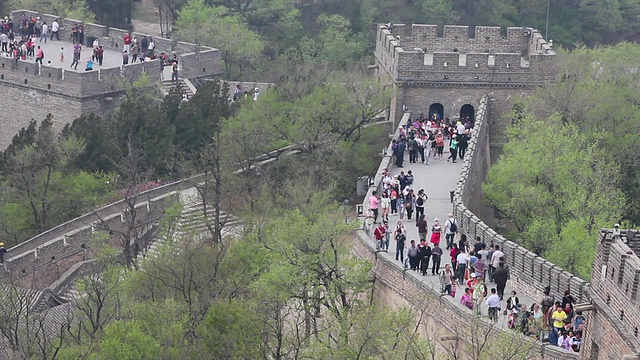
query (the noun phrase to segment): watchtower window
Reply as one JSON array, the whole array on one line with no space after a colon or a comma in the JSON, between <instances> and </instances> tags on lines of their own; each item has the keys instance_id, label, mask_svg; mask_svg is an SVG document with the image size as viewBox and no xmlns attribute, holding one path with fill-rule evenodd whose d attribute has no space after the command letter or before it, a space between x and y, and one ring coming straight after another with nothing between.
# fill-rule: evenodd
<instances>
[{"instance_id":1,"label":"watchtower window","mask_svg":"<svg viewBox=\"0 0 640 360\"><path fill-rule=\"evenodd\" d=\"M467 54L465 54L459 53L459 60L458 65L461 66L466 66Z\"/></svg>"},{"instance_id":2,"label":"watchtower window","mask_svg":"<svg viewBox=\"0 0 640 360\"><path fill-rule=\"evenodd\" d=\"M424 65L428 66L432 66L433 64L434 56L431 52L430 54L426 53L424 55Z\"/></svg>"},{"instance_id":3,"label":"watchtower window","mask_svg":"<svg viewBox=\"0 0 640 360\"><path fill-rule=\"evenodd\" d=\"M488 58L488 66L495 66L495 56L491 55Z\"/></svg>"}]
</instances>

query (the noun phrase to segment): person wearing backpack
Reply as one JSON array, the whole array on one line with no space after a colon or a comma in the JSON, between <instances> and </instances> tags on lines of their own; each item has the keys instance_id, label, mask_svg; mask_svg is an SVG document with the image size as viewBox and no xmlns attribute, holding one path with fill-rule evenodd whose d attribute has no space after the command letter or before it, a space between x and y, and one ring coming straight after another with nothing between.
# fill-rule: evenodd
<instances>
[{"instance_id":1,"label":"person wearing backpack","mask_svg":"<svg viewBox=\"0 0 640 360\"><path fill-rule=\"evenodd\" d=\"M418 221L422 215L426 214L425 213L425 207L426 201L428 198L426 194L424 193L424 189L420 189L418 193L418 195L416 199L416 226L418 225Z\"/></svg>"},{"instance_id":2,"label":"person wearing backpack","mask_svg":"<svg viewBox=\"0 0 640 360\"><path fill-rule=\"evenodd\" d=\"M453 247L455 235L458 231L457 221L456 221L451 212L450 214L449 212L447 221L445 223L445 237L447 246L446 249L447 250L451 249Z\"/></svg>"}]
</instances>

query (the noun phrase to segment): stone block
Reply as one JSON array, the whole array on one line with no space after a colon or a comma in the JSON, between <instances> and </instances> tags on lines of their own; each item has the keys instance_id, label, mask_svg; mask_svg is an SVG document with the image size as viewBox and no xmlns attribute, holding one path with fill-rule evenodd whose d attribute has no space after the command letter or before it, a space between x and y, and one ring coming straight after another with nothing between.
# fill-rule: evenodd
<instances>
[{"instance_id":1,"label":"stone block","mask_svg":"<svg viewBox=\"0 0 640 360\"><path fill-rule=\"evenodd\" d=\"M37 247L36 250L38 257L47 260L54 260L64 253L65 249L64 240L63 238L57 238Z\"/></svg>"},{"instance_id":2,"label":"stone block","mask_svg":"<svg viewBox=\"0 0 640 360\"><path fill-rule=\"evenodd\" d=\"M59 16L51 14L40 14L41 20L47 24L50 32L51 28L51 24L52 24L54 20L57 21L60 26L62 26L61 22L61 18ZM64 39L61 35L60 33L59 35L61 40Z\"/></svg>"},{"instance_id":3,"label":"stone block","mask_svg":"<svg viewBox=\"0 0 640 360\"><path fill-rule=\"evenodd\" d=\"M106 43L104 47L108 46L122 51L124 42L123 36L130 33L128 30L115 28L108 28L108 36L109 40L107 45Z\"/></svg>"},{"instance_id":4,"label":"stone block","mask_svg":"<svg viewBox=\"0 0 640 360\"><path fill-rule=\"evenodd\" d=\"M453 47L457 44L461 44L465 42L469 39L469 27L467 26L449 25L444 25L444 40L450 42Z\"/></svg>"},{"instance_id":5,"label":"stone block","mask_svg":"<svg viewBox=\"0 0 640 360\"><path fill-rule=\"evenodd\" d=\"M88 244L90 240L92 235L91 226L86 226L81 228L77 231L70 233L66 234L65 241L68 246L78 247L84 244Z\"/></svg>"},{"instance_id":6,"label":"stone block","mask_svg":"<svg viewBox=\"0 0 640 360\"><path fill-rule=\"evenodd\" d=\"M134 81L137 79L139 79L143 72L143 68L144 66L142 63L138 62L136 63L132 63L125 65L122 66L122 72L124 77L130 80Z\"/></svg>"},{"instance_id":7,"label":"stone block","mask_svg":"<svg viewBox=\"0 0 640 360\"><path fill-rule=\"evenodd\" d=\"M94 37L100 39L101 39L108 36L108 27L102 25L90 23L86 23L84 26L85 39L87 37ZM88 44L87 46L92 46L92 44Z\"/></svg>"}]
</instances>

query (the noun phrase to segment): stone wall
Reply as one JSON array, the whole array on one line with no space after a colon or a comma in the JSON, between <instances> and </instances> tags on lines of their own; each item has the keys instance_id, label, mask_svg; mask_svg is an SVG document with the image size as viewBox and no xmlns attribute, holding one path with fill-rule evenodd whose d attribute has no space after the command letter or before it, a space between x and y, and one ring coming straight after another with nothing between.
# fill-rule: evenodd
<instances>
[{"instance_id":1,"label":"stone wall","mask_svg":"<svg viewBox=\"0 0 640 360\"><path fill-rule=\"evenodd\" d=\"M65 272L78 262L85 260L82 254L86 248L90 250L96 239L97 232L104 231L112 238L116 238L126 231L132 224L128 216L128 202L123 199L67 222L38 235L24 242L9 249L5 257L6 265L10 272L0 273L0 279L4 278L9 275L21 277L48 269L56 269L61 272ZM139 194L135 197L136 220L134 225L141 234L164 215L164 209L176 201L177 192L191 187L202 180L202 175L168 184ZM44 281L40 281L36 284L30 284L40 288L48 286L59 278L61 274L51 273ZM70 258L76 259L71 262L66 261L61 269L60 262Z\"/></svg>"},{"instance_id":2,"label":"stone wall","mask_svg":"<svg viewBox=\"0 0 640 360\"><path fill-rule=\"evenodd\" d=\"M123 94L122 84L138 80L144 73L152 79L161 80L160 62L157 60L85 72L68 71L50 66L35 64L32 60L26 61L11 59L0 55L0 88L3 96L0 97L0 107L5 114L10 114L13 118L4 120L0 129L0 150L6 148L15 134L32 119L40 121L49 113L55 114L54 127L61 128L83 114L93 113L105 115L114 111L116 104L115 100ZM155 38L157 53L164 52L178 55L181 71L180 77L197 78L210 78L222 74L220 53L218 49L209 48L162 38ZM122 37L129 31L80 21L72 19L61 19L55 15L39 13L27 10L17 10L12 12L13 19L19 19L23 12L28 16L38 16L49 24L55 20L61 24L60 40L70 41L72 28L74 24L83 25L85 34L85 46L92 47L92 38L97 38L101 44L107 48L122 50ZM133 33L141 39L145 34ZM14 101L23 98L27 101Z\"/></svg>"},{"instance_id":3,"label":"stone wall","mask_svg":"<svg viewBox=\"0 0 640 360\"><path fill-rule=\"evenodd\" d=\"M589 291L590 302L595 306L595 311L587 311L587 329L584 344L584 352L600 359L622 359L625 354L640 354L640 339L638 335L640 324L640 314L637 310L640 303L639 295L640 271L640 259L632 249L640 240L635 234L623 233L619 236L614 236L611 230L603 230L596 251L591 285Z\"/></svg>"},{"instance_id":4,"label":"stone wall","mask_svg":"<svg viewBox=\"0 0 640 360\"><path fill-rule=\"evenodd\" d=\"M506 260L511 270L511 281L519 291L524 293L533 299L541 299L544 288L550 286L553 294L558 298L567 288L571 289L572 295L579 301L586 301L586 291L589 285L586 281L549 262L532 252L506 239L488 226L472 212L471 203L479 198L478 193L489 165L487 149L489 138L486 115L488 98L485 98L479 109L475 127L464 162L461 176L456 187L454 197L454 215L460 225L460 231L466 235L471 243L478 236L488 245L499 245L506 256Z\"/></svg>"}]
</instances>

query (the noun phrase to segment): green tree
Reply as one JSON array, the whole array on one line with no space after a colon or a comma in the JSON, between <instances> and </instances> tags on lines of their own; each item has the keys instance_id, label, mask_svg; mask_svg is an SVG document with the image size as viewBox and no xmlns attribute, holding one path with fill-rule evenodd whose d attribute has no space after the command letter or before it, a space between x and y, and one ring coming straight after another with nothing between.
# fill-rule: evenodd
<instances>
[{"instance_id":1,"label":"green tree","mask_svg":"<svg viewBox=\"0 0 640 360\"><path fill-rule=\"evenodd\" d=\"M538 121L528 116L514 128L508 131L508 141L505 145L503 154L496 164L491 167L483 191L493 206L512 222L517 231L512 237L527 248L584 278L589 278L597 235L600 228L610 226L620 219L625 199L619 188L620 170L618 166L599 145L597 141L584 134L574 125L564 125L556 120Z\"/></svg>"},{"instance_id":2,"label":"green tree","mask_svg":"<svg viewBox=\"0 0 640 360\"><path fill-rule=\"evenodd\" d=\"M4 182L1 189L5 201L2 209L9 217L12 210L16 210L12 217L21 230L29 230L9 240L11 244L18 239L22 240L70 219L79 216L88 209L107 199L112 188L108 180L112 177L102 173L75 172L74 163L83 150L84 144L82 140L71 136L62 138L52 127L52 119L50 115L38 127L37 133L32 134L31 130L27 130L31 135L23 137L22 143L8 149L4 154ZM29 213L29 221L25 223L25 211Z\"/></svg>"},{"instance_id":3,"label":"green tree","mask_svg":"<svg viewBox=\"0 0 640 360\"><path fill-rule=\"evenodd\" d=\"M13 9L27 9L37 11L43 13L47 13L54 14L61 17L64 17L86 22L95 22L96 18L95 15L89 7L86 0L52 0L48 1L34 0L8 0L8 8Z\"/></svg>"},{"instance_id":4,"label":"green tree","mask_svg":"<svg viewBox=\"0 0 640 360\"><path fill-rule=\"evenodd\" d=\"M239 15L235 14L225 7L212 7L205 4L204 0L191 0L181 8L176 26L177 30L176 37L181 40L203 45L211 46L220 49L225 66L225 75L227 79L240 79L246 71L251 69L260 58L265 45L261 36L249 29L244 19Z\"/></svg>"},{"instance_id":5,"label":"green tree","mask_svg":"<svg viewBox=\"0 0 640 360\"><path fill-rule=\"evenodd\" d=\"M131 320L127 321L115 321L105 328L104 335L99 342L100 351L96 358L99 359L110 360L115 359L132 360L159 359L161 352L161 346L154 338L142 331L142 324L138 321Z\"/></svg>"},{"instance_id":6,"label":"green tree","mask_svg":"<svg viewBox=\"0 0 640 360\"><path fill-rule=\"evenodd\" d=\"M526 100L532 110L541 118L547 117L557 114L565 124L575 124L586 135L598 142L600 148L609 153L609 158L619 164L621 173L620 186L629 200L622 217L634 224L640 224L640 205L631 200L640 196L640 181L638 175L640 171L640 152L636 145L640 139L640 114L636 100L640 94L640 78L633 60L640 55L640 47L629 42L614 46L595 49L579 48L569 52L560 52L558 71L559 82L546 85Z\"/></svg>"},{"instance_id":7,"label":"green tree","mask_svg":"<svg viewBox=\"0 0 640 360\"><path fill-rule=\"evenodd\" d=\"M454 8L454 3L450 0L423 0L420 2L424 15L425 19L428 23L432 23L440 25L454 24L460 19Z\"/></svg>"}]
</instances>

